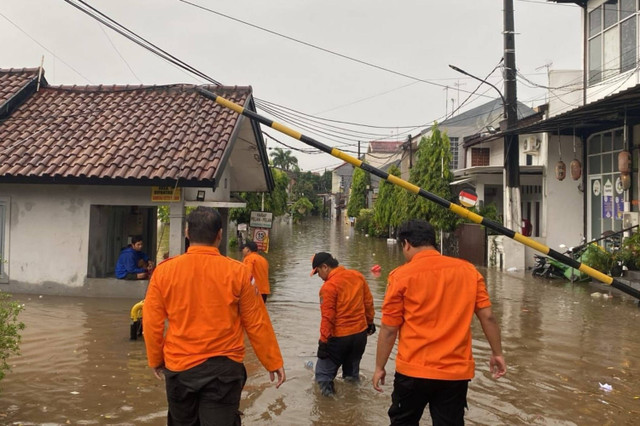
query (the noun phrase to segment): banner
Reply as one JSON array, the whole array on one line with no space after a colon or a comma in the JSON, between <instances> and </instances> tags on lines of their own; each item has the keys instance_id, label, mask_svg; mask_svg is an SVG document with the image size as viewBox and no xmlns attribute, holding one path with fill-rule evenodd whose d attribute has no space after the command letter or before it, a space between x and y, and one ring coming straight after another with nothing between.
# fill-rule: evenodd
<instances>
[{"instance_id":1,"label":"banner","mask_svg":"<svg viewBox=\"0 0 640 426\"><path fill-rule=\"evenodd\" d=\"M155 186L151 188L151 202L177 202L181 201L181 188L177 187L172 187L168 186L162 187Z\"/></svg>"}]
</instances>

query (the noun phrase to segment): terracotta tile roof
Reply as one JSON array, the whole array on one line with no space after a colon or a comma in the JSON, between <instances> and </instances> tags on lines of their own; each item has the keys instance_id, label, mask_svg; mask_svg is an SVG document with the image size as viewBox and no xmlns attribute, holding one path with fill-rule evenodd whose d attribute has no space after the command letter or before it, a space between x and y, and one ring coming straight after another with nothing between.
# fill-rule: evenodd
<instances>
[{"instance_id":1,"label":"terracotta tile roof","mask_svg":"<svg viewBox=\"0 0 640 426\"><path fill-rule=\"evenodd\" d=\"M394 152L398 151L401 147L403 143L402 141L371 141L369 144L368 152Z\"/></svg>"},{"instance_id":2,"label":"terracotta tile roof","mask_svg":"<svg viewBox=\"0 0 640 426\"><path fill-rule=\"evenodd\" d=\"M212 182L239 118L238 114L198 94L193 85L175 85L171 86L77 86L42 87L0 124L0 181L16 180L43 181L76 179L99 180L103 183L116 183L125 180L131 183L149 182L168 183L179 178L182 185ZM211 91L236 103L245 106L251 98L251 87L211 87Z\"/></svg>"},{"instance_id":3,"label":"terracotta tile roof","mask_svg":"<svg viewBox=\"0 0 640 426\"><path fill-rule=\"evenodd\" d=\"M24 68L22 69L0 69L0 109L13 97L30 82L38 76L38 68Z\"/></svg>"}]
</instances>

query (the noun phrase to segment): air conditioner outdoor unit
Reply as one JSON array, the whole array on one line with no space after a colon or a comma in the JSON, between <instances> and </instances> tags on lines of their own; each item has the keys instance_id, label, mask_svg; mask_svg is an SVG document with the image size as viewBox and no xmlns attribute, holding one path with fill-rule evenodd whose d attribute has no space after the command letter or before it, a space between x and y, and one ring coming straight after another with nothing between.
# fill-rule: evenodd
<instances>
[{"instance_id":1,"label":"air conditioner outdoor unit","mask_svg":"<svg viewBox=\"0 0 640 426\"><path fill-rule=\"evenodd\" d=\"M540 139L532 137L528 137L524 139L524 144L523 149L525 153L532 154L537 154L540 148L541 143Z\"/></svg>"},{"instance_id":2,"label":"air conditioner outdoor unit","mask_svg":"<svg viewBox=\"0 0 640 426\"><path fill-rule=\"evenodd\" d=\"M626 229L631 227L636 226L640 223L640 213L636 212L623 212L623 229Z\"/></svg>"}]
</instances>

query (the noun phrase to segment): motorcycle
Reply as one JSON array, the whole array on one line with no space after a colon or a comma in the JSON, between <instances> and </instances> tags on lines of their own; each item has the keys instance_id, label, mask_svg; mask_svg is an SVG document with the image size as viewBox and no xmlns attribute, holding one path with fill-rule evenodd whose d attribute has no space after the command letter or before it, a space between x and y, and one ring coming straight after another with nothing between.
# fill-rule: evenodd
<instances>
[{"instance_id":1,"label":"motorcycle","mask_svg":"<svg viewBox=\"0 0 640 426\"><path fill-rule=\"evenodd\" d=\"M537 254L534 254L535 264L532 270L532 275L535 277L539 277L548 279L559 278L563 278L565 277L564 273L569 267L554 259L549 257Z\"/></svg>"},{"instance_id":2,"label":"motorcycle","mask_svg":"<svg viewBox=\"0 0 640 426\"><path fill-rule=\"evenodd\" d=\"M586 274L559 261L550 257L537 254L534 254L535 264L532 270L533 277L540 277L548 279L559 278L564 278L572 282L581 281L589 278ZM582 262L589 255L592 245L584 243L578 246L570 248L563 253L567 256ZM561 245L561 249L567 246Z\"/></svg>"}]
</instances>

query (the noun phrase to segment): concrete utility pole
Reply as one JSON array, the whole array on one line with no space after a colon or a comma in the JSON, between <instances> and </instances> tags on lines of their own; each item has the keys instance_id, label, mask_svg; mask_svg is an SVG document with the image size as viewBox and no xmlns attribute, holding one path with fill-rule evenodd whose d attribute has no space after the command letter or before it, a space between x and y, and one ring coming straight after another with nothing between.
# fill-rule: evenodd
<instances>
[{"instance_id":1,"label":"concrete utility pole","mask_svg":"<svg viewBox=\"0 0 640 426\"><path fill-rule=\"evenodd\" d=\"M517 134L511 132L515 129L517 122L517 107L516 74L514 18L513 0L504 0L504 30L503 34L504 44L504 64L505 98L506 134L504 140L504 159L506 196L504 208L505 223L506 227L519 232L521 227L521 216L520 212L521 206L519 168L519 139Z\"/></svg>"}]
</instances>

